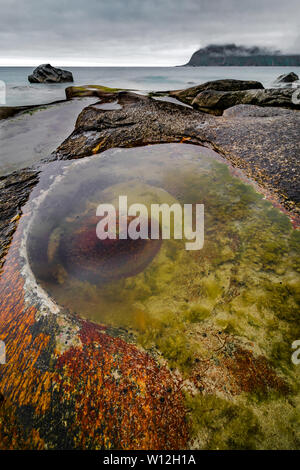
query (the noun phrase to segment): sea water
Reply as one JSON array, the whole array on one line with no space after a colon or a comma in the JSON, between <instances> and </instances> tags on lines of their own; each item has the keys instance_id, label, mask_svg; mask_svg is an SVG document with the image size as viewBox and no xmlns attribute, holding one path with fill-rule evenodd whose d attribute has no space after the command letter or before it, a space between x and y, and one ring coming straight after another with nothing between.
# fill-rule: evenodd
<instances>
[{"instance_id":1,"label":"sea water","mask_svg":"<svg viewBox=\"0 0 300 470\"><path fill-rule=\"evenodd\" d=\"M271 87L274 81L279 75L293 71L300 76L300 67L179 67L65 67L73 73L74 85L84 85L99 84L107 86L131 89L144 92L185 88L212 80L228 78L261 81L265 87ZM28 75L32 73L34 67L0 67L0 79L6 83L6 105L12 106L47 103L65 98L65 88L69 85L65 83L57 84L29 84Z\"/></svg>"}]
</instances>

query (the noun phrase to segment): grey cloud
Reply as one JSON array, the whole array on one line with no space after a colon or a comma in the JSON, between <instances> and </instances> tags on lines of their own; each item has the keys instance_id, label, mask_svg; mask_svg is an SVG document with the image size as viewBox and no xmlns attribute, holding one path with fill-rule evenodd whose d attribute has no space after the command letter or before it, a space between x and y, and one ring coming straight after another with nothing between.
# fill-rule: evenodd
<instances>
[{"instance_id":1,"label":"grey cloud","mask_svg":"<svg viewBox=\"0 0 300 470\"><path fill-rule=\"evenodd\" d=\"M287 3L280 0L107 0L25 0L0 0L0 35L1 59L10 58L20 59L25 58L55 57L69 61L95 61L100 65L130 63L144 65L148 64L169 65L186 62L192 52L197 48L212 42L217 43L234 42L238 44L268 46L285 50L294 50L299 44L299 21L300 5L298 0L291 0Z\"/></svg>"}]
</instances>

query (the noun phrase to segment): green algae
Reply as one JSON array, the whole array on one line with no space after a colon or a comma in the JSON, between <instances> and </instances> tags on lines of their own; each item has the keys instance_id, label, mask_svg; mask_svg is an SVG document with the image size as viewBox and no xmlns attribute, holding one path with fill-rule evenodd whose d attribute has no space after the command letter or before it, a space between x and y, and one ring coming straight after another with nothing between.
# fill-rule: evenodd
<instances>
[{"instance_id":1,"label":"green algae","mask_svg":"<svg viewBox=\"0 0 300 470\"><path fill-rule=\"evenodd\" d=\"M193 446L207 449L208 450L252 450L257 448L257 444L262 435L259 420L249 408L241 404L237 405L220 398L210 395L199 395L196 397L187 396L186 401L191 413L191 417L190 422L192 427L193 433L197 435L197 441L193 441Z\"/></svg>"},{"instance_id":2,"label":"green algae","mask_svg":"<svg viewBox=\"0 0 300 470\"><path fill-rule=\"evenodd\" d=\"M98 90L110 93L121 91L127 90L123 88L106 87L108 86L98 85L88 85L85 87L80 87L83 89L87 88L91 88L98 89ZM80 88L79 86L78 88Z\"/></svg>"},{"instance_id":3,"label":"green algae","mask_svg":"<svg viewBox=\"0 0 300 470\"><path fill-rule=\"evenodd\" d=\"M299 305L300 296L299 269L300 234L292 226L288 217L277 209L251 186L233 175L224 163L204 155L198 147L177 145L160 145L143 149L123 150L111 155L109 160L99 163L99 159L95 159L81 168L81 179L76 186L72 172L65 179L64 188L57 187L54 200L56 212L47 205L48 226L42 228L33 223L34 242L44 235L43 244L48 247L48 235L38 233L49 230L50 234L59 227L63 228L65 213L57 214L57 203L66 195L66 188L71 191L70 200L76 197L76 209L69 208L75 218L97 203L114 200L118 188L133 198L138 195L141 199L134 202L161 202L161 190L165 191L167 200L193 204L200 203L205 205L205 241L203 249L198 251L185 251L183 240L164 240L158 254L145 269L137 275L109 282L83 282L67 275L57 257L57 267L63 274L50 283L37 266L39 259L29 244L29 251L32 267L43 286L58 303L81 317L112 327L123 328L133 333L138 344L189 380L196 360L205 361L212 355L198 335L206 328L253 342L257 354L263 355L288 384L290 389L288 399L270 392L268 400L258 389L231 400L204 393L188 393L186 398L191 422L194 446L211 449L224 449L281 448L279 434L284 434L283 442L286 449L299 447L299 409L292 404L298 400L299 369L291 363L291 343L300 338ZM88 190L82 182L88 176ZM287 419L279 418L284 409Z\"/></svg>"},{"instance_id":4,"label":"green algae","mask_svg":"<svg viewBox=\"0 0 300 470\"><path fill-rule=\"evenodd\" d=\"M87 85L85 86L72 86L67 88L66 91L67 98L76 98L87 96L92 96L94 91L95 96L97 91L104 93L116 93L121 91L125 91L125 89L118 88L114 88L100 85Z\"/></svg>"},{"instance_id":5,"label":"green algae","mask_svg":"<svg viewBox=\"0 0 300 470\"><path fill-rule=\"evenodd\" d=\"M32 109L27 110L22 112L22 114L28 114L32 116L33 115L39 111L42 111L47 109L47 106L39 106L41 107L36 107Z\"/></svg>"}]
</instances>

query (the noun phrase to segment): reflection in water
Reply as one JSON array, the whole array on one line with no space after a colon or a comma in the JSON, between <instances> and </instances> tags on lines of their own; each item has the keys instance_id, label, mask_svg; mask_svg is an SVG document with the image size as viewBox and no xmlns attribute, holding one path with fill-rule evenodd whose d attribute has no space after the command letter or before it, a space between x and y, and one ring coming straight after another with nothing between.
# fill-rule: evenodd
<instances>
[{"instance_id":1,"label":"reflection in water","mask_svg":"<svg viewBox=\"0 0 300 470\"><path fill-rule=\"evenodd\" d=\"M25 168L40 160L48 155L73 131L76 120L76 116L87 106L92 104L96 98L90 97L86 97L46 107L42 107L26 111L11 118L0 121L0 133L1 137L0 156L0 175L8 174L16 170Z\"/></svg>"},{"instance_id":2,"label":"reflection in water","mask_svg":"<svg viewBox=\"0 0 300 470\"><path fill-rule=\"evenodd\" d=\"M99 156L71 165L66 175L40 206L32 225L28 242L29 261L36 278L57 303L78 315L99 323L133 329L142 345L148 349L154 345L170 364L183 370L189 369L191 354L201 354L201 345L197 339L199 325L208 324L222 331L245 337L255 342L269 358L284 366L289 359L290 345L300 332L296 314L299 297L299 232L293 230L288 217L276 209L250 186L231 174L227 166L212 153L192 145L168 144L140 148L110 150ZM137 202L148 206L153 203L205 204L205 240L203 250L186 252L183 240L141 241L121 240L102 242L96 238L96 207L101 203L115 203L120 195L128 195L128 205Z\"/></svg>"},{"instance_id":3,"label":"reflection in water","mask_svg":"<svg viewBox=\"0 0 300 470\"><path fill-rule=\"evenodd\" d=\"M189 105L180 101L175 98L167 96L156 96L158 97L153 96L153 99L160 101L169 102L185 107L187 107L193 109L192 106Z\"/></svg>"},{"instance_id":4,"label":"reflection in water","mask_svg":"<svg viewBox=\"0 0 300 470\"><path fill-rule=\"evenodd\" d=\"M101 103L94 104L93 107L99 109L106 110L104 111L117 110L122 109L122 106L116 101L113 102Z\"/></svg>"}]
</instances>

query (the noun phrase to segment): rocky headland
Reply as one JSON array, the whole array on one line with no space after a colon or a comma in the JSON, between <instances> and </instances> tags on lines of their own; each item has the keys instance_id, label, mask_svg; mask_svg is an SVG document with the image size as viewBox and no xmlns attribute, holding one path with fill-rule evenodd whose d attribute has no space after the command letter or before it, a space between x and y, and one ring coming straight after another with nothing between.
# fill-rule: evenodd
<instances>
[{"instance_id":1,"label":"rocky headland","mask_svg":"<svg viewBox=\"0 0 300 470\"><path fill-rule=\"evenodd\" d=\"M211 44L194 52L188 63L184 66L300 66L300 54L283 54L278 51L273 51L255 46L251 47L240 46L235 44L231 44L219 45Z\"/></svg>"}]
</instances>

